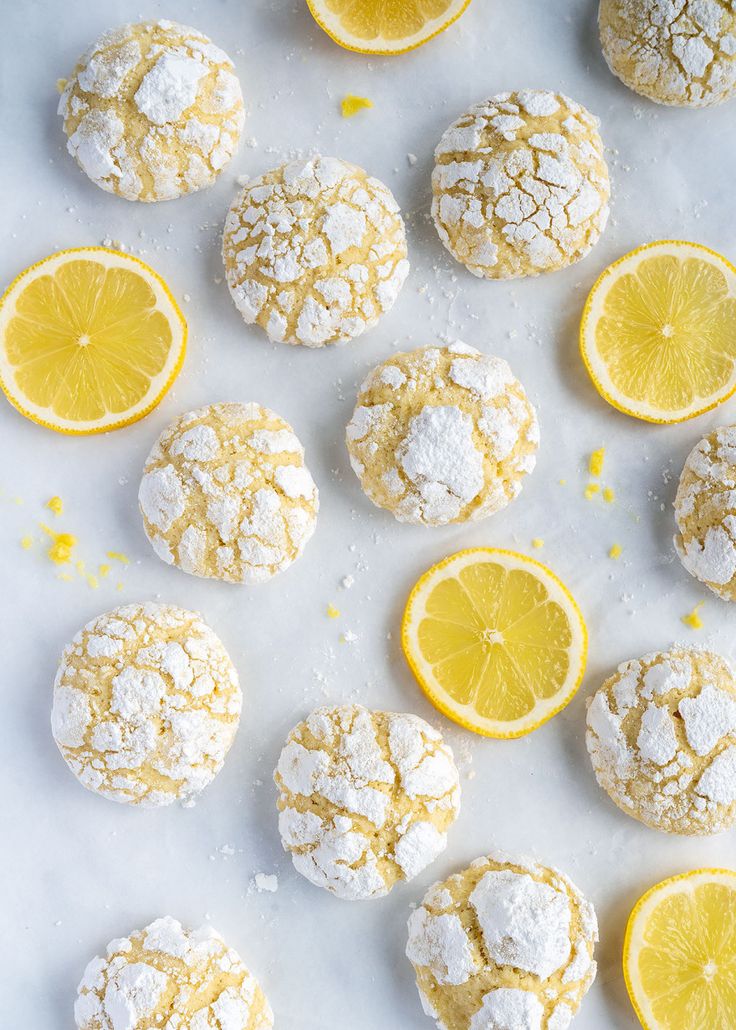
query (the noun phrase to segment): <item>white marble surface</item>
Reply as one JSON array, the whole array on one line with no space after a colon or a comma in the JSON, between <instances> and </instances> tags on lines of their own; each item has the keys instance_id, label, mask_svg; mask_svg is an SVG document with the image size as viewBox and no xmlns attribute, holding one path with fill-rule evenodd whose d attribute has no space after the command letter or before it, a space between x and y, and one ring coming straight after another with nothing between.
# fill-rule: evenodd
<instances>
[{"instance_id":1,"label":"white marble surface","mask_svg":"<svg viewBox=\"0 0 736 1030\"><path fill-rule=\"evenodd\" d=\"M127 0L36 0L2 6L0 35L2 282L57 248L121 240L168 278L190 321L190 349L183 372L161 407L139 424L104 438L66 439L34 426L0 402L3 650L0 721L2 846L0 850L2 1025L27 1030L67 1030L81 969L106 942L165 912L195 924L209 918L241 952L270 995L279 1027L291 1030L421 1030L426 1027L403 951L408 910L430 884L493 846L528 852L567 871L596 904L601 922L600 973L574 1024L577 1030L630 1030L637 1025L623 987L619 956L627 914L636 896L661 877L701 865L733 864L734 834L710 840L669 839L621 815L595 784L583 741L584 699L619 661L678 640L699 641L733 657L733 611L690 580L673 556L671 503L683 458L702 433L733 416L735 403L678 428L655 428L614 413L595 393L578 358L576 332L585 293L605 264L640 242L663 237L693 238L735 257L733 182L736 104L701 113L661 109L627 91L607 71L597 46L594 0L475 0L459 25L412 56L371 60L339 50L314 26L302 0L221 0L135 4ZM119 602L155 597L201 610L224 641L242 673L247 702L240 732L222 773L192 810L134 811L100 799L79 787L56 751L49 730L50 689L60 649L85 621ZM463 767L463 810L447 851L426 874L380 901L351 905L334 899L297 876L279 847L271 772L287 729L316 703L353 699L375 706L415 711L444 727ZM350 346L314 353L272 344L242 324L222 281L219 232L237 180L312 147L353 160L391 184L407 217L412 272L395 309L376 330ZM445 126L471 102L503 89L529 86L561 88L600 115L613 179L613 220L597 249L579 266L540 280L507 285L476 281L445 254L428 219L432 148ZM539 408L542 431L540 461L517 503L484 524L435 530L401 526L366 502L350 469L342 440L358 382L372 365L395 349L427 344L448 334L508 358ZM517 742L488 742L452 727L425 703L399 651L397 627L407 591L427 565L464 545L496 545L528 550L537 535L546 542L539 556L570 584L588 620L591 642L588 673L578 698L546 727ZM147 15L193 23L232 53L250 109L245 145L213 190L162 205L132 205L93 188L67 155L56 110L55 83L102 29ZM153 439L174 415L198 404L227 399L262 401L288 418L299 432L323 497L318 533L297 565L269 585L249 590L197 580L158 562L144 537L135 501L141 465ZM37 529L46 499L58 492L67 507L57 525L78 535L80 555L94 566L109 548L129 553L133 564L95 589L57 580L39 545L23 552L18 539ZM605 480L617 490L615 505L584 501L587 454L606 444ZM369 95L376 107L349 121L339 117L338 101L347 92ZM278 893L259 893L250 887L255 872L278 873ZM679 620L700 599L705 628L696 635ZM617 564L605 556L615 541L625 550ZM324 616L328 601L342 609L339 621ZM348 628L359 638L349 646L338 642ZM349 592L338 586L348 572L356 577Z\"/></svg>"}]
</instances>

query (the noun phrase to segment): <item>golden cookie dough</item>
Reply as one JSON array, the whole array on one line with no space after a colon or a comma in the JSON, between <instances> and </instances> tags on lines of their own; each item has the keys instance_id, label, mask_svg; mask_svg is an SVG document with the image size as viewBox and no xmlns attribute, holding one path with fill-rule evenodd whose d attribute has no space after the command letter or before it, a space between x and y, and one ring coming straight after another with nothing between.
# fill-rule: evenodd
<instances>
[{"instance_id":1,"label":"golden cookie dough","mask_svg":"<svg viewBox=\"0 0 736 1030\"><path fill-rule=\"evenodd\" d=\"M469 867L430 888L421 905L410 915L407 955L414 967L420 997L425 1013L435 1019L440 1030L566 1030L595 977L594 944L599 939L594 909L565 875L526 858L494 853L473 862Z\"/></svg>"},{"instance_id":2,"label":"golden cookie dough","mask_svg":"<svg viewBox=\"0 0 736 1030\"><path fill-rule=\"evenodd\" d=\"M391 511L398 521L436 526L486 518L507 505L520 491L523 478L534 469L540 432L536 414L523 389L504 360L482 353L458 341L447 347L428 347L393 355L371 372L361 387L346 437L351 464L372 503Z\"/></svg>"},{"instance_id":3,"label":"golden cookie dough","mask_svg":"<svg viewBox=\"0 0 736 1030\"><path fill-rule=\"evenodd\" d=\"M393 195L383 183L352 164L334 158L318 157L288 163L250 181L232 204L224 227L223 250L227 280L233 300L247 324L258 324L273 341L316 347L348 341L372 327L393 306L409 271L404 223Z\"/></svg>"},{"instance_id":4,"label":"golden cookie dough","mask_svg":"<svg viewBox=\"0 0 736 1030\"><path fill-rule=\"evenodd\" d=\"M601 0L599 11L600 37L605 58L612 72L630 89L660 104L699 108L720 103L736 95L736 5L729 0Z\"/></svg>"},{"instance_id":5,"label":"golden cookie dough","mask_svg":"<svg viewBox=\"0 0 736 1030\"><path fill-rule=\"evenodd\" d=\"M676 648L623 663L588 702L586 741L598 782L623 811L651 827L670 833L700 835L719 833L736 823L736 681L728 662L714 653L693 648Z\"/></svg>"},{"instance_id":6,"label":"golden cookie dough","mask_svg":"<svg viewBox=\"0 0 736 1030\"><path fill-rule=\"evenodd\" d=\"M279 828L284 849L291 853L294 867L311 882L346 900L363 900L386 895L397 882L414 878L446 848L447 832L458 815L460 799L459 780L451 749L444 743L440 734L418 716L367 710L358 704L318 709L291 731L273 776L279 789Z\"/></svg>"},{"instance_id":7,"label":"golden cookie dough","mask_svg":"<svg viewBox=\"0 0 736 1030\"><path fill-rule=\"evenodd\" d=\"M277 415L257 404L221 403L193 410L175 420L162 434L147 458L139 491L139 503L146 533L160 559L196 576L250 584L264 582L296 561L314 531L319 504L317 487L304 463L304 449L289 424Z\"/></svg>"},{"instance_id":8,"label":"golden cookie dough","mask_svg":"<svg viewBox=\"0 0 736 1030\"><path fill-rule=\"evenodd\" d=\"M532 276L564 268L585 256L598 240L608 221L610 183L597 119L578 103L561 94L537 90L499 94L472 107L446 130L435 151L436 164L432 177L433 194L432 213L441 241L454 257L475 275L493 280Z\"/></svg>"},{"instance_id":9,"label":"golden cookie dough","mask_svg":"<svg viewBox=\"0 0 736 1030\"><path fill-rule=\"evenodd\" d=\"M123 605L89 622L63 651L54 685L51 723L54 738L68 766L86 788L112 800L148 807L168 805L179 799L189 804L219 773L238 728L243 699L236 671L220 640L198 614L174 606L152 603Z\"/></svg>"},{"instance_id":10,"label":"golden cookie dough","mask_svg":"<svg viewBox=\"0 0 736 1030\"><path fill-rule=\"evenodd\" d=\"M230 58L199 31L171 21L161 20L127 25L107 32L81 57L65 86L59 104L59 113L63 118L68 150L95 185L129 200L152 201L168 200L211 185L236 151L244 121L244 108L240 85Z\"/></svg>"}]
</instances>

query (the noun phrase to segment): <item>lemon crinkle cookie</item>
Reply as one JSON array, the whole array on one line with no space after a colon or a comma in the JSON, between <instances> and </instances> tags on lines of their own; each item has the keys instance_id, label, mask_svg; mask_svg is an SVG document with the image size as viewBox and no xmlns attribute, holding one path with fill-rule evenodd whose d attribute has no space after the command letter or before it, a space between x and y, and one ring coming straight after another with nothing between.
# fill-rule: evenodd
<instances>
[{"instance_id":1,"label":"lemon crinkle cookie","mask_svg":"<svg viewBox=\"0 0 736 1030\"><path fill-rule=\"evenodd\" d=\"M460 798L459 778L452 753L438 732L416 715L370 711L356 704L333 708L321 707L293 729L280 756L274 778L279 790L279 828L284 849L291 853L294 867L311 882L346 900L363 900L387 894L397 881L413 879L446 848L448 830L458 815Z\"/></svg>"},{"instance_id":2,"label":"lemon crinkle cookie","mask_svg":"<svg viewBox=\"0 0 736 1030\"><path fill-rule=\"evenodd\" d=\"M233 300L247 324L259 324L273 341L317 347L352 339L376 324L380 316L392 307L409 271L404 224L392 193L383 183L352 164L330 157L314 157L308 160L294 161L251 180L235 200L226 219L223 248L227 280Z\"/></svg>"},{"instance_id":3,"label":"lemon crinkle cookie","mask_svg":"<svg viewBox=\"0 0 736 1030\"><path fill-rule=\"evenodd\" d=\"M626 662L603 684L589 703L587 719L587 744L598 782L623 811L656 829L678 834L705 835L720 832L736 823L736 682L729 664L717 654L692 648L675 648L670 651L649 654L640 659Z\"/></svg>"},{"instance_id":4,"label":"lemon crinkle cookie","mask_svg":"<svg viewBox=\"0 0 736 1030\"><path fill-rule=\"evenodd\" d=\"M81 630L63 652L54 685L52 717L53 736L67 764L85 787L112 800L151 807L167 805L177 800L189 802L212 781L221 768L239 725L242 701L237 672L218 637L197 614L171 605L149 603L124 605L94 619Z\"/></svg>"},{"instance_id":5,"label":"lemon crinkle cookie","mask_svg":"<svg viewBox=\"0 0 736 1030\"><path fill-rule=\"evenodd\" d=\"M466 869L433 886L410 918L406 953L414 967L423 1008L441 1030L566 1030L595 977L594 945L598 938L596 915L591 905L565 875L526 858L493 853L475 861Z\"/></svg>"},{"instance_id":6,"label":"lemon crinkle cookie","mask_svg":"<svg viewBox=\"0 0 736 1030\"><path fill-rule=\"evenodd\" d=\"M362 384L346 435L351 464L372 503L391 511L399 521L437 525L485 518L504 507L520 492L522 479L534 469L539 438L538 418L523 389L504 360L484 354L458 341L447 347L428 347L394 355L373 370Z\"/></svg>"},{"instance_id":7,"label":"lemon crinkle cookie","mask_svg":"<svg viewBox=\"0 0 736 1030\"><path fill-rule=\"evenodd\" d=\"M79 986L74 1011L76 1027L80 1030L146 1030L152 1026L167 1030L269 1030L273 1025L273 1014L259 983L246 967L237 952L227 946L220 935L208 925L192 931L172 917L162 917L127 937L114 940L107 947L105 956L97 956L88 963Z\"/></svg>"},{"instance_id":8,"label":"lemon crinkle cookie","mask_svg":"<svg viewBox=\"0 0 736 1030\"><path fill-rule=\"evenodd\" d=\"M128 200L155 201L168 200L211 185L236 150L244 121L244 108L240 85L229 57L200 32L168 20L127 25L106 33L83 55L65 86L59 104L69 151L93 183Z\"/></svg>"},{"instance_id":9,"label":"lemon crinkle cookie","mask_svg":"<svg viewBox=\"0 0 736 1030\"><path fill-rule=\"evenodd\" d=\"M705 584L722 599L736 601L736 425L718 428L701 440L690 453L683 468L674 504L676 524L679 531L674 538L675 548L684 566L691 575Z\"/></svg>"},{"instance_id":10,"label":"lemon crinkle cookie","mask_svg":"<svg viewBox=\"0 0 736 1030\"><path fill-rule=\"evenodd\" d=\"M282 418L257 404L221 403L197 409L180 416L164 431L147 458L139 491L139 502L147 534L158 556L188 573L238 583L261 583L288 567L299 556L314 531L319 504L318 491L304 461L304 449L292 429Z\"/></svg>"},{"instance_id":11,"label":"lemon crinkle cookie","mask_svg":"<svg viewBox=\"0 0 736 1030\"><path fill-rule=\"evenodd\" d=\"M599 12L600 37L605 58L612 72L627 86L638 93L660 104L699 108L720 103L736 95L736 4L731 0L601 0Z\"/></svg>"},{"instance_id":12,"label":"lemon crinkle cookie","mask_svg":"<svg viewBox=\"0 0 736 1030\"><path fill-rule=\"evenodd\" d=\"M439 236L451 254L477 276L496 280L532 276L561 269L585 257L606 227L609 211L610 183L597 121L583 106L561 94L537 90L500 94L473 106L446 130L435 151L432 213Z\"/></svg>"}]
</instances>

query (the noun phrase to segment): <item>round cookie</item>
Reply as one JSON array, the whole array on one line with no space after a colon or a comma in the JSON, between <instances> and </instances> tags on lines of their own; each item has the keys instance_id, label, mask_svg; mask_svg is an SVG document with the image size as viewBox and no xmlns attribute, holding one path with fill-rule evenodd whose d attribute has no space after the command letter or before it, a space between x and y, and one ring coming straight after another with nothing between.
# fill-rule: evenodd
<instances>
[{"instance_id":1,"label":"round cookie","mask_svg":"<svg viewBox=\"0 0 736 1030\"><path fill-rule=\"evenodd\" d=\"M686 460L680 479L674 504L676 525L679 531L674 538L675 549L688 572L725 600L736 601L736 426L725 426L714 430L696 445Z\"/></svg>"},{"instance_id":2,"label":"round cookie","mask_svg":"<svg viewBox=\"0 0 736 1030\"><path fill-rule=\"evenodd\" d=\"M447 347L426 347L392 356L371 372L360 388L355 409L345 435L352 466L372 503L391 511L398 521L436 526L486 518L507 505L520 491L523 477L534 469L539 439L537 416L523 389L504 360L480 352L458 341Z\"/></svg>"},{"instance_id":3,"label":"round cookie","mask_svg":"<svg viewBox=\"0 0 736 1030\"><path fill-rule=\"evenodd\" d=\"M58 107L68 139L67 148L84 172L97 185L128 200L165 201L211 185L236 151L244 121L244 108L240 85L230 58L200 32L169 20L127 25L107 32L81 57L64 88Z\"/></svg>"},{"instance_id":4,"label":"round cookie","mask_svg":"<svg viewBox=\"0 0 736 1030\"><path fill-rule=\"evenodd\" d=\"M438 732L418 716L368 710L360 705L318 708L290 732L273 777L279 790L279 828L284 849L291 853L293 866L311 882L346 900L363 900L386 895L397 882L414 878L446 848L447 832L459 813L460 795L459 779L452 753Z\"/></svg>"},{"instance_id":5,"label":"round cookie","mask_svg":"<svg viewBox=\"0 0 736 1030\"><path fill-rule=\"evenodd\" d=\"M639 94L661 104L698 108L718 104L736 95L736 7L732 2L722 3L709 0L601 0L599 11L600 36L604 56L612 72L627 86Z\"/></svg>"},{"instance_id":6,"label":"round cookie","mask_svg":"<svg viewBox=\"0 0 736 1030\"><path fill-rule=\"evenodd\" d=\"M384 184L360 168L338 159L318 156L308 160L293 161L249 181L231 206L225 224L222 250L230 293L246 324L258 324L272 340L314 347L351 340L376 324L381 315L391 309L409 271L404 224L392 193Z\"/></svg>"},{"instance_id":7,"label":"round cookie","mask_svg":"<svg viewBox=\"0 0 736 1030\"><path fill-rule=\"evenodd\" d=\"M422 1007L441 1030L566 1030L595 977L594 945L598 938L595 910L565 875L526 858L494 853L473 862L469 867L430 888L423 901L410 917L406 953L414 967Z\"/></svg>"},{"instance_id":8,"label":"round cookie","mask_svg":"<svg viewBox=\"0 0 736 1030\"><path fill-rule=\"evenodd\" d=\"M74 1011L76 1030L146 1030L155 1026L165 1030L205 1030L216 1027L226 1030L269 1030L273 1025L273 1012L258 982L245 966L237 952L227 946L219 934L208 925L191 931L171 917L162 917L127 937L114 940L107 947L105 956L97 956L89 962L79 985Z\"/></svg>"},{"instance_id":9,"label":"round cookie","mask_svg":"<svg viewBox=\"0 0 736 1030\"><path fill-rule=\"evenodd\" d=\"M561 94L537 90L501 93L470 108L447 129L435 150L432 213L440 239L453 256L476 276L494 280L532 276L565 268L584 257L598 240L608 221L610 183L597 119L579 104Z\"/></svg>"},{"instance_id":10,"label":"round cookie","mask_svg":"<svg viewBox=\"0 0 736 1030\"><path fill-rule=\"evenodd\" d=\"M304 463L304 449L289 424L273 412L257 404L220 403L194 410L179 417L163 432L147 458L138 496L145 530L159 558L197 576L250 584L264 582L296 561L314 531L319 504L317 487Z\"/></svg>"},{"instance_id":11,"label":"round cookie","mask_svg":"<svg viewBox=\"0 0 736 1030\"><path fill-rule=\"evenodd\" d=\"M111 800L149 807L168 805L179 799L189 804L220 770L239 726L242 698L237 672L219 639L198 614L174 606L150 603L123 605L90 621L64 650L55 679L51 722L54 739L70 768L85 787Z\"/></svg>"},{"instance_id":12,"label":"round cookie","mask_svg":"<svg viewBox=\"0 0 736 1030\"><path fill-rule=\"evenodd\" d=\"M720 832L736 823L736 681L727 662L717 654L693 648L676 648L623 663L588 702L586 741L598 782L624 812L656 829L677 834L704 835Z\"/></svg>"}]
</instances>

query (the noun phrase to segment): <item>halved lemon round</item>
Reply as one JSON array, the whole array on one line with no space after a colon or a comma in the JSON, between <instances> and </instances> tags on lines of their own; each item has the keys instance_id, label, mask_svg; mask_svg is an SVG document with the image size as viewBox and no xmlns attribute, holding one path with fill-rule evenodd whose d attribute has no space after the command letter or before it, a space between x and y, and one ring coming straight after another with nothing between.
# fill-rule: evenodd
<instances>
[{"instance_id":1,"label":"halved lemon round","mask_svg":"<svg viewBox=\"0 0 736 1030\"><path fill-rule=\"evenodd\" d=\"M642 420L659 423L675 423L695 417L723 402L736 391L736 268L721 255L701 245L682 241L660 241L638 248L608 267L593 286L584 309L580 332L582 358L599 393L618 410Z\"/></svg>"},{"instance_id":2,"label":"halved lemon round","mask_svg":"<svg viewBox=\"0 0 736 1030\"><path fill-rule=\"evenodd\" d=\"M307 0L310 11L318 25L337 43L347 49L367 54L392 55L412 50L429 41L458 19L469 5L470 0Z\"/></svg>"},{"instance_id":3,"label":"halved lemon round","mask_svg":"<svg viewBox=\"0 0 736 1030\"><path fill-rule=\"evenodd\" d=\"M525 555L494 548L477 548L459 552L436 565L421 577L410 594L402 622L402 645L411 669L431 702L445 715L476 733L495 738L513 738L527 734L551 718L571 700L583 677L587 653L587 632L581 612L567 588L549 568Z\"/></svg>"},{"instance_id":4,"label":"halved lemon round","mask_svg":"<svg viewBox=\"0 0 736 1030\"><path fill-rule=\"evenodd\" d=\"M63 250L29 267L15 279L0 299L0 386L12 404L26 417L46 427L68 434L89 434L120 428L141 418L159 403L180 371L185 352L188 326L165 281L151 268L135 257L100 247Z\"/></svg>"},{"instance_id":5,"label":"halved lemon round","mask_svg":"<svg viewBox=\"0 0 736 1030\"><path fill-rule=\"evenodd\" d=\"M627 926L623 957L624 975L631 1002L643 1027L647 1030L730 1030L736 1026L736 870L700 869L667 879L650 889L634 907Z\"/></svg>"}]
</instances>

